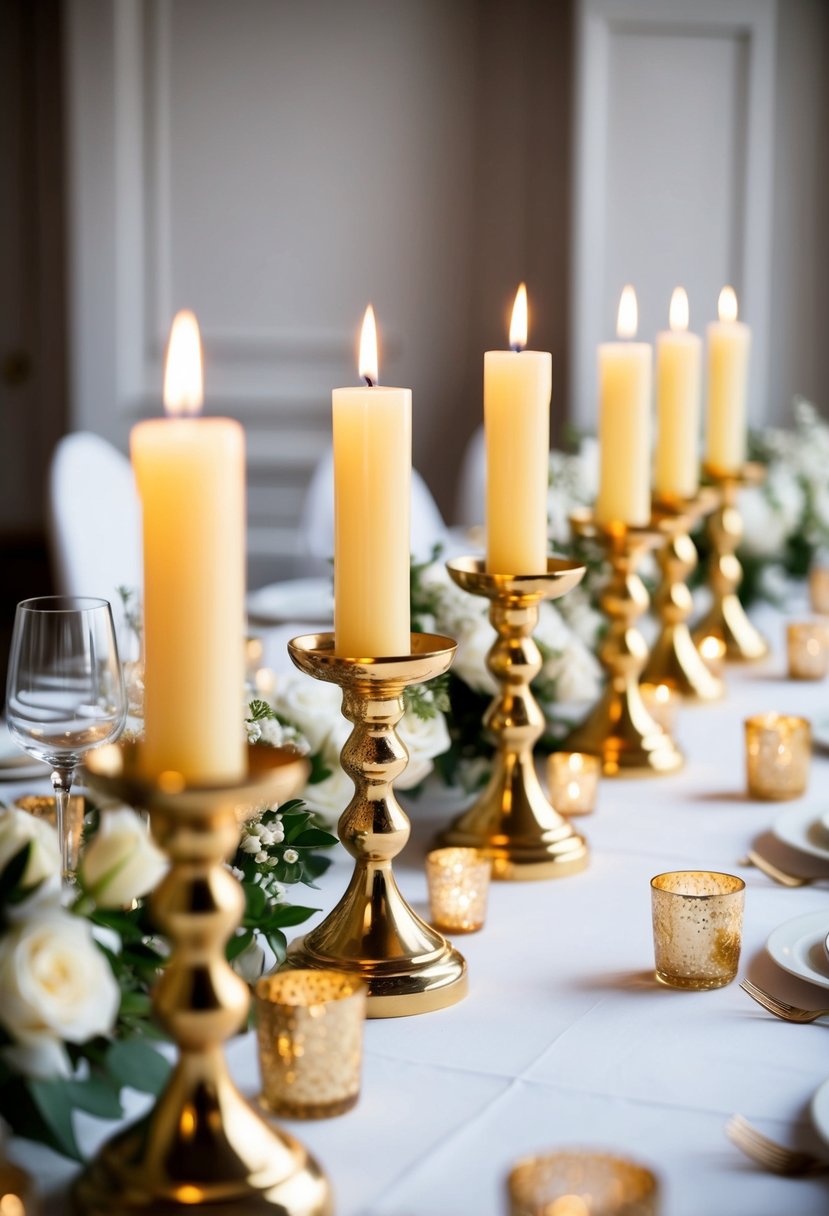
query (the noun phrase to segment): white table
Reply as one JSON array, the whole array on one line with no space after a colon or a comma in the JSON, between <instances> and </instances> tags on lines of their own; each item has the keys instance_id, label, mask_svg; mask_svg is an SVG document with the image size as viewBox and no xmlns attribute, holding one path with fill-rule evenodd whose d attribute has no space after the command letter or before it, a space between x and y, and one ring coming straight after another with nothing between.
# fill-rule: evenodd
<instances>
[{"instance_id":1,"label":"white table","mask_svg":"<svg viewBox=\"0 0 829 1216\"><path fill-rule=\"evenodd\" d=\"M763 953L768 932L785 920L812 910L829 909L826 887L780 888L752 869L736 869L750 842L770 827L785 805L748 803L744 798L743 717L762 708L799 712L817 719L829 705L829 687L783 681L783 618L766 610L761 619L776 655L757 667L728 669L729 696L721 704L683 710L678 732L688 763L678 776L603 783L597 814L580 819L593 851L588 871L559 881L494 885L486 929L457 941L469 964L470 995L451 1009L419 1017L367 1023L363 1094L355 1111L334 1120L288 1125L317 1155L333 1179L338 1216L501 1216L505 1173L518 1155L558 1145L606 1146L650 1163L663 1177L665 1216L780 1216L826 1216L829 1190L821 1180L786 1180L761 1172L729 1144L722 1131L728 1116L738 1110L775 1138L809 1148L818 1144L808 1120L808 1100L829 1073L829 1028L786 1024L765 1013L734 985L708 993L677 992L658 987L653 979L649 879L662 870L685 868L736 870L748 881L742 971L786 999L817 1006L827 994L781 972ZM452 809L426 797L412 806L413 838L397 869L401 888L418 909L425 899L423 852ZM53 1193L51 1212L66 1211L56 1191L73 1169L45 1149L17 1142L14 1153ZM234 1041L228 1052L234 1073L251 1097L257 1088L254 1042L250 1036ZM324 881L319 906L328 911L345 887L350 860L340 851ZM809 798L820 807L829 761L816 755ZM82 1137L90 1148L110 1131L85 1120ZM282 628L269 638L275 658L292 630Z\"/></svg>"}]
</instances>

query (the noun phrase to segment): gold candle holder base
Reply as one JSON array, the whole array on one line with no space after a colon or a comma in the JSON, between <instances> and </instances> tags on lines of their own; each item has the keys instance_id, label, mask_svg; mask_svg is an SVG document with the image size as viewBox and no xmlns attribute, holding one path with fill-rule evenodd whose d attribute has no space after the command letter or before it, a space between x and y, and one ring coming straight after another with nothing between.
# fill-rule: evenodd
<instances>
[{"instance_id":1,"label":"gold candle holder base","mask_svg":"<svg viewBox=\"0 0 829 1216\"><path fill-rule=\"evenodd\" d=\"M338 822L339 838L356 863L352 879L340 902L321 924L289 948L287 967L335 969L359 975L368 987L367 1017L394 1017L429 1012L454 1004L468 993L466 962L444 937L415 914L398 890L391 860L401 852L410 836L410 822L394 796L393 782L405 769L409 757L394 728L404 713L403 691L406 686L431 680L449 669L456 643L440 635L412 634L410 655L374 658L338 657L332 632L299 636L288 644L291 659L299 669L319 679L339 684L343 691L342 714L355 726L340 755L343 767L355 784L355 794Z\"/></svg>"},{"instance_id":2,"label":"gold candle holder base","mask_svg":"<svg viewBox=\"0 0 829 1216\"><path fill-rule=\"evenodd\" d=\"M763 465L747 462L739 473L728 473L706 466L705 473L720 490L720 504L710 517L709 528L712 550L709 567L709 583L713 596L712 607L694 631L694 640L699 645L704 638L712 636L724 642L726 658L733 661L755 661L767 656L769 649L767 641L749 620L737 594L742 578L742 567L735 553L743 536L743 525L737 502L739 488L761 484L767 474Z\"/></svg>"},{"instance_id":3,"label":"gold candle holder base","mask_svg":"<svg viewBox=\"0 0 829 1216\"><path fill-rule=\"evenodd\" d=\"M598 542L606 551L612 570L611 577L601 597L601 605L609 620L609 626L598 655L609 676L605 692L585 722L571 734L564 745L567 750L584 752L600 756L605 776L664 774L678 770L684 762L682 754L669 734L653 718L644 704L639 686L639 677L648 657L647 645L635 622L648 607L649 597L636 569L643 554L664 544L675 529L671 523L656 521L644 527L619 526L615 528L604 528L595 522L592 510L571 515L571 525L576 535Z\"/></svg>"},{"instance_id":4,"label":"gold candle holder base","mask_svg":"<svg viewBox=\"0 0 829 1216\"><path fill-rule=\"evenodd\" d=\"M490 599L490 620L498 635L487 657L487 667L501 687L484 716L484 723L496 745L493 774L481 798L438 836L438 845L472 847L486 852L493 860L493 878L508 880L533 880L560 877L585 869L588 859L587 841L552 807L537 778L532 749L544 730L544 718L529 686L542 667L542 659L532 634L538 620L540 601L560 597L580 583L586 567L575 562L550 557L545 574L518 576L486 573L482 559L463 557L446 563L450 576L464 591Z\"/></svg>"},{"instance_id":5,"label":"gold candle holder base","mask_svg":"<svg viewBox=\"0 0 829 1216\"><path fill-rule=\"evenodd\" d=\"M643 682L666 685L687 700L710 701L721 699L725 690L724 682L711 671L696 646L687 623L693 608L693 600L686 582L697 566L697 551L689 533L700 519L715 509L718 498L717 492L711 487L702 489L692 499L656 500L654 504L654 520L676 521L677 526L657 555L663 579L653 602L662 627L659 637L653 647L641 678Z\"/></svg>"},{"instance_id":6,"label":"gold candle holder base","mask_svg":"<svg viewBox=\"0 0 829 1216\"><path fill-rule=\"evenodd\" d=\"M249 1004L249 989L226 962L224 947L245 909L241 888L224 863L236 847L241 819L254 805L285 799L303 785L308 764L289 751L249 746L247 774L237 783L215 788L188 787L178 773L165 773L154 783L141 775L139 743L107 746L89 754L84 764L90 787L150 812L154 836L170 858L170 869L152 896L153 913L172 941L171 957L154 990L156 1016L180 1049L168 1085L147 1117L110 1140L74 1184L73 1211L81 1216L175 1216L194 1210L221 1216L229 1212L282 1216L331 1216L334 1208L329 1185L320 1167L297 1140L269 1125L240 1094L228 1072L222 1042L243 1028Z\"/></svg>"}]
</instances>

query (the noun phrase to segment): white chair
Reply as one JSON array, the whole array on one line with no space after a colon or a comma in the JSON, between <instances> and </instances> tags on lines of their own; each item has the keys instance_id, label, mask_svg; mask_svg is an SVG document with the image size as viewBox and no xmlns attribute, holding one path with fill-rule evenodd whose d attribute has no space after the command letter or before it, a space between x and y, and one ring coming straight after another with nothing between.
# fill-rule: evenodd
<instances>
[{"instance_id":1,"label":"white chair","mask_svg":"<svg viewBox=\"0 0 829 1216\"><path fill-rule=\"evenodd\" d=\"M333 450L330 446L319 460L308 487L301 511L298 542L300 555L327 563L334 553L334 477ZM428 559L435 544L447 542L447 529L440 512L423 478L413 468L411 488L411 551L418 560Z\"/></svg>"},{"instance_id":2,"label":"white chair","mask_svg":"<svg viewBox=\"0 0 829 1216\"><path fill-rule=\"evenodd\" d=\"M52 458L48 488L47 519L56 587L61 594L102 597L111 603L117 626L121 625L121 602L117 587L123 586L135 589L140 594L142 574L140 507L130 462L119 450L94 433L78 432L67 435L59 441Z\"/></svg>"}]
</instances>

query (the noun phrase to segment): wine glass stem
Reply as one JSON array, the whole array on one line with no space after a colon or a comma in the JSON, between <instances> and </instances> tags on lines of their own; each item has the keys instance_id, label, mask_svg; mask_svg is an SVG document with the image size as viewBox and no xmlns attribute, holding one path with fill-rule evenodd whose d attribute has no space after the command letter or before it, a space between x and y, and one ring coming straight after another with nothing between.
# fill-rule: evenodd
<instances>
[{"instance_id":1,"label":"wine glass stem","mask_svg":"<svg viewBox=\"0 0 829 1216\"><path fill-rule=\"evenodd\" d=\"M72 838L73 832L72 817L69 812L69 798L74 775L74 768L56 769L51 772L51 781L55 796L56 810L56 827L60 843L62 876L64 881L71 880L74 874L74 860L76 855L75 842Z\"/></svg>"}]
</instances>

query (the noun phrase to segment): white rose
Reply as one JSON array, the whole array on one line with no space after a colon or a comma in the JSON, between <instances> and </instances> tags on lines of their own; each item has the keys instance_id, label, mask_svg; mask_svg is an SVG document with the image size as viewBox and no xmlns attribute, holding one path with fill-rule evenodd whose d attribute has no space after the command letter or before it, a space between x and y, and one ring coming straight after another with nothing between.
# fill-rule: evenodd
<instances>
[{"instance_id":1,"label":"white rose","mask_svg":"<svg viewBox=\"0 0 829 1216\"><path fill-rule=\"evenodd\" d=\"M790 531L790 525L783 511L779 510L767 494L766 487L752 487L743 491L740 496L740 506L744 530L743 546L748 553L760 557L778 557Z\"/></svg>"},{"instance_id":2,"label":"white rose","mask_svg":"<svg viewBox=\"0 0 829 1216\"><path fill-rule=\"evenodd\" d=\"M395 782L396 788L403 790L410 789L416 786L430 774L433 768L433 759L447 750L451 743L444 714L439 712L435 716L427 719L420 718L412 711L408 711L401 720L397 728L399 736L409 754L409 762L403 773Z\"/></svg>"},{"instance_id":3,"label":"white rose","mask_svg":"<svg viewBox=\"0 0 829 1216\"><path fill-rule=\"evenodd\" d=\"M587 649L575 635L571 634L563 649L545 662L542 675L554 683L557 702L594 702L598 697L602 688L602 670L595 656Z\"/></svg>"},{"instance_id":4,"label":"white rose","mask_svg":"<svg viewBox=\"0 0 829 1216\"><path fill-rule=\"evenodd\" d=\"M354 786L352 781L341 767L338 756L326 758L326 765L331 771L330 775L321 782L306 786L303 796L309 806L320 813L329 823L336 822L353 796Z\"/></svg>"},{"instance_id":5,"label":"white rose","mask_svg":"<svg viewBox=\"0 0 829 1216\"><path fill-rule=\"evenodd\" d=\"M334 721L340 716L341 692L337 686L297 672L280 677L272 699L272 705L276 712L296 726L308 742L312 753L320 752Z\"/></svg>"},{"instance_id":6,"label":"white rose","mask_svg":"<svg viewBox=\"0 0 829 1216\"><path fill-rule=\"evenodd\" d=\"M4 870L13 857L17 855L26 844L30 845L29 858L21 880L21 887L32 887L40 883L59 878L61 867L60 849L56 830L50 823L18 808L0 808L0 873Z\"/></svg>"},{"instance_id":7,"label":"white rose","mask_svg":"<svg viewBox=\"0 0 829 1216\"><path fill-rule=\"evenodd\" d=\"M78 1043L112 1032L120 1004L120 991L104 955L95 944L88 922L56 908L44 911L0 938L0 990L3 994L2 1023L18 1045L12 1056L19 1064L33 1070L34 1075L67 1075L70 1067L59 1041Z\"/></svg>"},{"instance_id":8,"label":"white rose","mask_svg":"<svg viewBox=\"0 0 829 1216\"><path fill-rule=\"evenodd\" d=\"M84 887L100 907L124 907L154 888L168 868L166 858L153 841L145 824L135 812L127 808L103 812L100 830L83 854L79 870L79 876Z\"/></svg>"},{"instance_id":9,"label":"white rose","mask_svg":"<svg viewBox=\"0 0 829 1216\"><path fill-rule=\"evenodd\" d=\"M261 977L264 968L265 956L263 949L253 939L248 945L233 961L231 965L235 973L248 984L252 985Z\"/></svg>"},{"instance_id":10,"label":"white rose","mask_svg":"<svg viewBox=\"0 0 829 1216\"><path fill-rule=\"evenodd\" d=\"M467 623L457 634L457 649L452 669L454 673L474 690L483 694L494 695L497 690L495 681L485 664L485 659L495 639L494 629L485 618Z\"/></svg>"}]
</instances>

